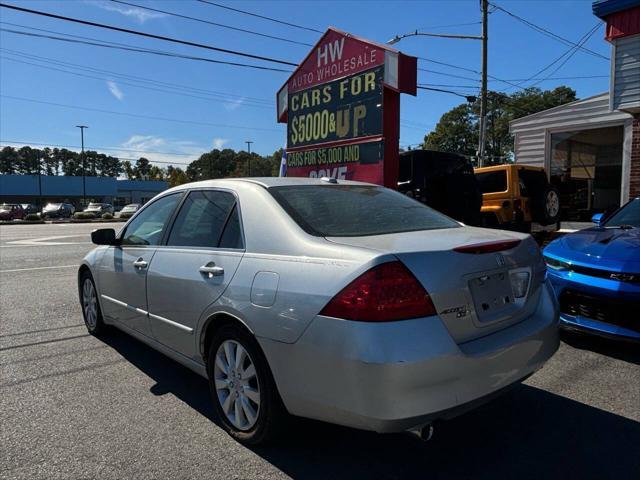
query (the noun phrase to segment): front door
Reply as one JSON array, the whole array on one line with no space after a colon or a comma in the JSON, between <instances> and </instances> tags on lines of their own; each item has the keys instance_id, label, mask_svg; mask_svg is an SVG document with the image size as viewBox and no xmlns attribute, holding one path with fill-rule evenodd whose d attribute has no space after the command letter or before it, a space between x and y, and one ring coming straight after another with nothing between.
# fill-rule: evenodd
<instances>
[{"instance_id":1,"label":"front door","mask_svg":"<svg viewBox=\"0 0 640 480\"><path fill-rule=\"evenodd\" d=\"M157 341L193 359L196 353L195 337L194 332L205 309L221 296L235 274L244 252L244 246L240 217L235 195L228 191L212 190L200 190L190 192L179 211L165 245L158 248L148 272L147 285L148 308L152 332Z\"/></svg>"},{"instance_id":2,"label":"front door","mask_svg":"<svg viewBox=\"0 0 640 480\"><path fill-rule=\"evenodd\" d=\"M98 275L102 309L105 316L139 332L151 336L147 311L146 284L147 272L173 212L182 195L178 193L164 196L146 206L127 226L120 236L120 245L108 248L101 260Z\"/></svg>"}]
</instances>

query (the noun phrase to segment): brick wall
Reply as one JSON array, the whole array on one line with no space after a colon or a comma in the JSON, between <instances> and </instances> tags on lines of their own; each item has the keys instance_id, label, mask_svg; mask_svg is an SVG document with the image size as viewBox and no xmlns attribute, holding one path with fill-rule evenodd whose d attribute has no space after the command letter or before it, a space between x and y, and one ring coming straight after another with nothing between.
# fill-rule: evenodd
<instances>
[{"instance_id":1,"label":"brick wall","mask_svg":"<svg viewBox=\"0 0 640 480\"><path fill-rule=\"evenodd\" d=\"M632 137L631 158L630 181L630 198L632 198L640 196L640 114L636 114L634 117L632 127Z\"/></svg>"}]
</instances>

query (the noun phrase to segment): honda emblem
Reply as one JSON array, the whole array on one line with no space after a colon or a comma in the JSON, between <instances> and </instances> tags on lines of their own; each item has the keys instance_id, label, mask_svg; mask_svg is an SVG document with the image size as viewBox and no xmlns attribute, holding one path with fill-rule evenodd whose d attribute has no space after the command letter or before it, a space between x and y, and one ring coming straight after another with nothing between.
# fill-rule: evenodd
<instances>
[{"instance_id":1,"label":"honda emblem","mask_svg":"<svg viewBox=\"0 0 640 480\"><path fill-rule=\"evenodd\" d=\"M498 265L498 266L502 267L505 266L506 262L504 257L502 254L498 253L497 255L496 253L496 261Z\"/></svg>"}]
</instances>

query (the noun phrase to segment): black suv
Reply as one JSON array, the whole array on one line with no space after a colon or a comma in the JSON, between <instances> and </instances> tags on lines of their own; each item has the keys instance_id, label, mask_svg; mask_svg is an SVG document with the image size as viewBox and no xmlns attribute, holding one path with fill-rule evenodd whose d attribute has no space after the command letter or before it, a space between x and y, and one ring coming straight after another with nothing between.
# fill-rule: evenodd
<instances>
[{"instance_id":1,"label":"black suv","mask_svg":"<svg viewBox=\"0 0 640 480\"><path fill-rule=\"evenodd\" d=\"M398 191L407 195L451 217L468 225L477 225L481 223L480 211L482 204L482 194L476 179L471 161L466 157L458 154L426 150L413 150L400 153L399 168Z\"/></svg>"}]
</instances>

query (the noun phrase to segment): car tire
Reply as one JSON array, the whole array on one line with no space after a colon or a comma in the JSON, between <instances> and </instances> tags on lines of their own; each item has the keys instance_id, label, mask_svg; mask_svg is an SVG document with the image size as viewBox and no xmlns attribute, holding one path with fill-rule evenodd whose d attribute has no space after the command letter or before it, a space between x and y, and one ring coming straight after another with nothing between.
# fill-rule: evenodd
<instances>
[{"instance_id":1,"label":"car tire","mask_svg":"<svg viewBox=\"0 0 640 480\"><path fill-rule=\"evenodd\" d=\"M267 443L277 439L287 419L288 415L278 392L266 359L255 338L242 327L232 324L228 324L221 327L215 334L211 342L207 359L207 367L211 397L217 414L224 428L235 440L247 445L254 445ZM231 367L227 359L231 359Z\"/></svg>"},{"instance_id":2,"label":"car tire","mask_svg":"<svg viewBox=\"0 0 640 480\"><path fill-rule=\"evenodd\" d=\"M559 222L560 212L560 201L559 192L557 188L549 184L547 184L532 201L532 217L534 221L546 226Z\"/></svg>"},{"instance_id":3,"label":"car tire","mask_svg":"<svg viewBox=\"0 0 640 480\"><path fill-rule=\"evenodd\" d=\"M82 312L86 328L91 335L98 336L103 335L109 327L104 322L100 306L98 299L98 295L94 280L90 272L87 270L81 274L79 285L79 293Z\"/></svg>"}]
</instances>

